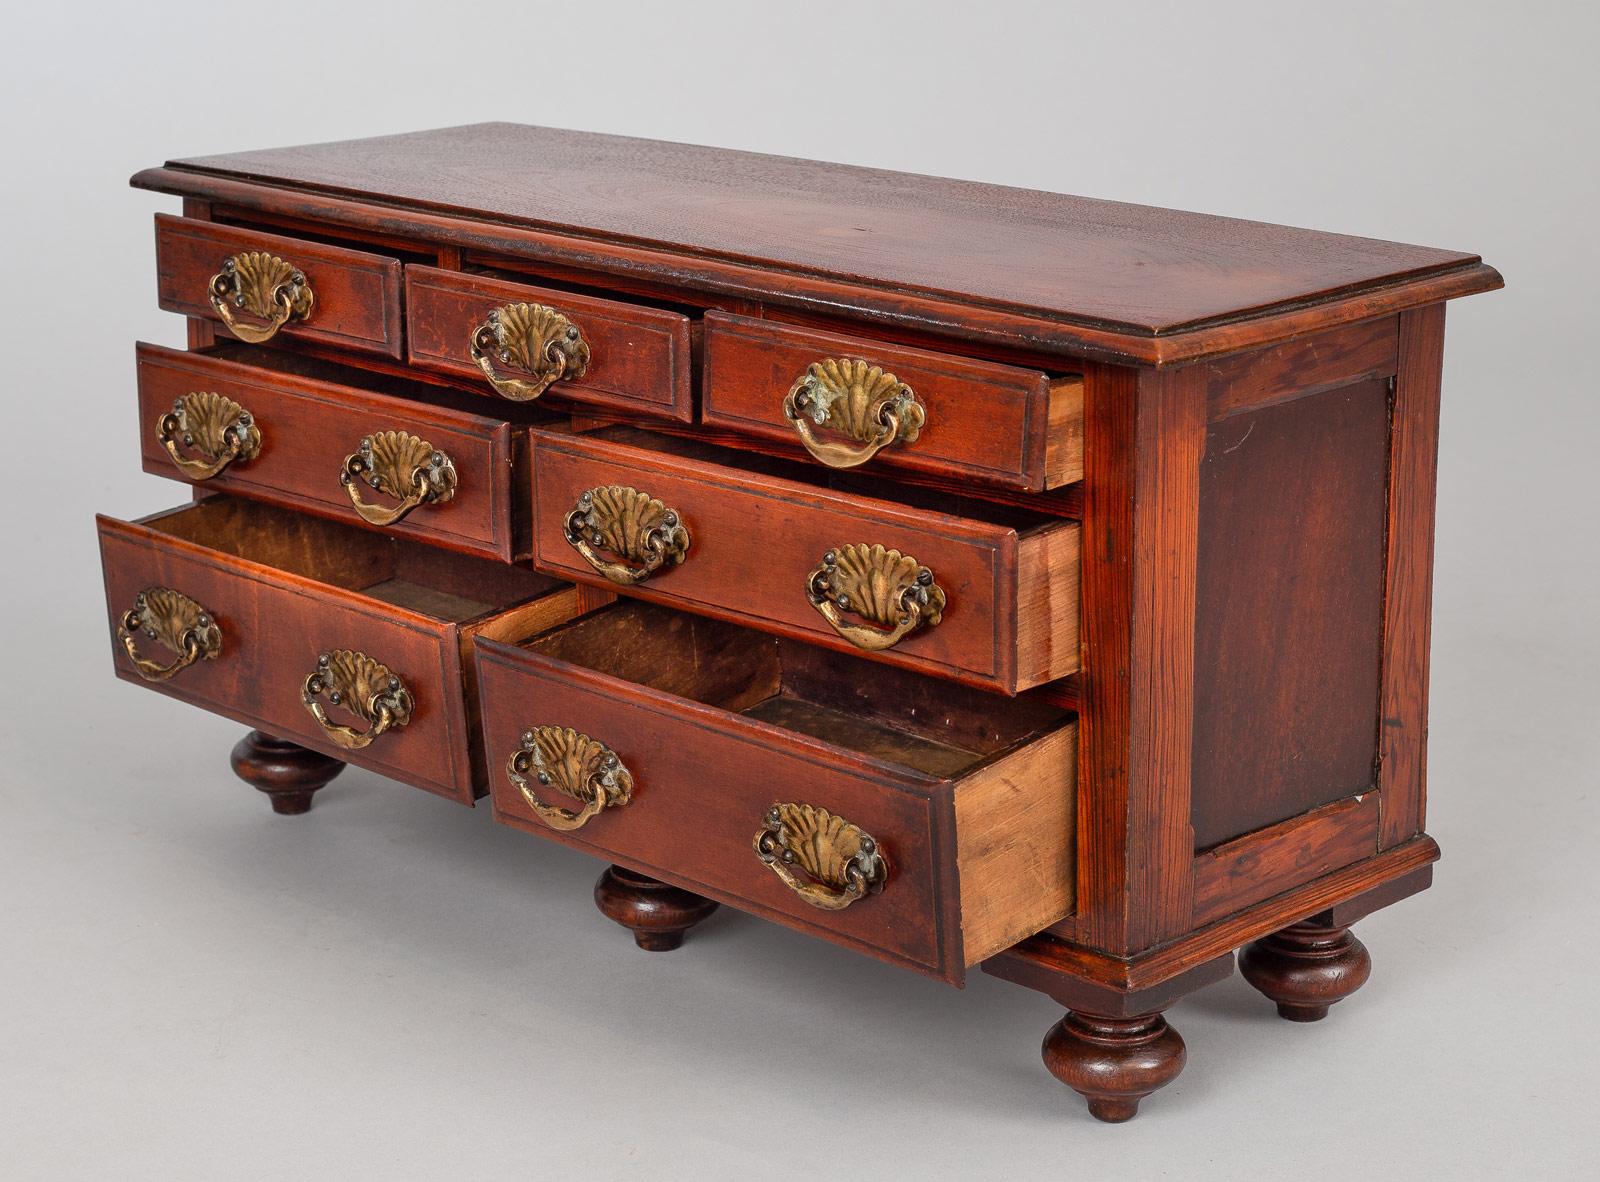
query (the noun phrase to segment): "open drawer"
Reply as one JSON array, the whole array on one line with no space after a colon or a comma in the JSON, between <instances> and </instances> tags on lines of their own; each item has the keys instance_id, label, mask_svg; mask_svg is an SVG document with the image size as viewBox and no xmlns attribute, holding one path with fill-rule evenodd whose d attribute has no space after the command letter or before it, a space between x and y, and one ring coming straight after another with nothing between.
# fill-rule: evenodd
<instances>
[{"instance_id":1,"label":"open drawer","mask_svg":"<svg viewBox=\"0 0 1600 1182\"><path fill-rule=\"evenodd\" d=\"M845 474L820 475L815 468L613 425L583 436L533 430L533 545L535 565L548 572L881 661L1011 694L1069 675L1079 669L1079 524L1068 519Z\"/></svg>"},{"instance_id":2,"label":"open drawer","mask_svg":"<svg viewBox=\"0 0 1600 1182\"><path fill-rule=\"evenodd\" d=\"M559 840L760 915L958 983L966 968L1073 912L1076 725L1070 713L1030 697L1001 698L717 621L627 600L514 644L483 635L474 643L490 784L496 819Z\"/></svg>"},{"instance_id":3,"label":"open drawer","mask_svg":"<svg viewBox=\"0 0 1600 1182\"><path fill-rule=\"evenodd\" d=\"M443 551L244 500L219 496L135 522L97 518L117 674L268 732L468 804L483 791L483 776L476 773L474 715L465 671L472 636L525 636L576 615L586 592L526 570Z\"/></svg>"}]
</instances>

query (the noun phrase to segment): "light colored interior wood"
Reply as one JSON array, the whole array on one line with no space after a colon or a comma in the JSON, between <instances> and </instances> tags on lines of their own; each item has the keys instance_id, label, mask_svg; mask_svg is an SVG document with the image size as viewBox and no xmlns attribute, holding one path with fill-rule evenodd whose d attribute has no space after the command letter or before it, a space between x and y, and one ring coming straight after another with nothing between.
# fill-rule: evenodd
<instances>
[{"instance_id":1,"label":"light colored interior wood","mask_svg":"<svg viewBox=\"0 0 1600 1182\"><path fill-rule=\"evenodd\" d=\"M1083 479L1084 423L1084 388L1082 378L1074 376L1051 382L1048 401L1045 482L1047 488L1057 488Z\"/></svg>"},{"instance_id":2,"label":"light colored interior wood","mask_svg":"<svg viewBox=\"0 0 1600 1182\"><path fill-rule=\"evenodd\" d=\"M1028 687L1060 678L1078 670L1081 661L1079 626L1081 528L1076 522L1063 522L1018 538L1017 676L1019 686Z\"/></svg>"},{"instance_id":3,"label":"light colored interior wood","mask_svg":"<svg viewBox=\"0 0 1600 1182\"><path fill-rule=\"evenodd\" d=\"M972 773L955 785L956 837L964 960L971 966L1072 914L1075 902L1075 809L1077 762L1077 723L1071 722L1033 743Z\"/></svg>"}]
</instances>

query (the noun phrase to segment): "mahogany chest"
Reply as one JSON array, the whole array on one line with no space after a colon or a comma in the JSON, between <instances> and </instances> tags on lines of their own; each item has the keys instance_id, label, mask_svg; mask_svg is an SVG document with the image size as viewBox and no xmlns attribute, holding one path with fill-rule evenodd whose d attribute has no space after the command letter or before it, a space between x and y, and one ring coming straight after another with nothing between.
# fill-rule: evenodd
<instances>
[{"instance_id":1,"label":"mahogany chest","mask_svg":"<svg viewBox=\"0 0 1600 1182\"><path fill-rule=\"evenodd\" d=\"M137 347L142 466L192 487L192 501L141 521L99 520L116 674L245 723L232 766L283 814L299 814L347 762L468 805L487 796L494 820L606 859L595 900L645 948L667 950L723 903L957 985L975 968L1053 996L1068 1012L1044 1040L1045 1064L1104 1120L1123 1120L1183 1067L1184 1046L1162 1011L1235 966L1291 1020L1316 1020L1365 981L1371 962L1350 924L1428 885L1438 848L1423 830L1431 567L1444 301L1500 286L1498 273L1467 254L979 184L533 127L490 125L180 161L136 175L134 185L183 198L182 215L155 218L159 306L187 317L189 348Z\"/></svg>"}]
</instances>

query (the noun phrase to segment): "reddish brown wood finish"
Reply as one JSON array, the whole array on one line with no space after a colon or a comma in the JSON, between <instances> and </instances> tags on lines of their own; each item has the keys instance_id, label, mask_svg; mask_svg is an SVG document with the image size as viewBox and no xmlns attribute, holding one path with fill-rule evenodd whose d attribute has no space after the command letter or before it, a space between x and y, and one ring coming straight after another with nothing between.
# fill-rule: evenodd
<instances>
[{"instance_id":1,"label":"reddish brown wood finish","mask_svg":"<svg viewBox=\"0 0 1600 1182\"><path fill-rule=\"evenodd\" d=\"M601 241L665 245L687 255L756 262L773 270L852 278L866 286L929 292L1081 324L1115 325L1129 335L1158 336L1190 326L1265 314L1306 302L1331 303L1402 283L1472 268L1477 256L1168 210L695 146L494 123L394 136L177 161L164 183L230 178L322 194L359 194L414 210L554 229L581 228Z\"/></svg>"},{"instance_id":2,"label":"reddish brown wood finish","mask_svg":"<svg viewBox=\"0 0 1600 1182\"><path fill-rule=\"evenodd\" d=\"M1381 805L1379 792L1371 792L1364 796L1344 799L1197 854L1194 864L1194 923L1204 924L1297 885L1375 854Z\"/></svg>"},{"instance_id":3,"label":"reddish brown wood finish","mask_svg":"<svg viewBox=\"0 0 1600 1182\"><path fill-rule=\"evenodd\" d=\"M462 633L475 619L449 619L394 602L427 602L428 583L459 587L450 602L468 594L510 600L574 594L536 575L507 568L498 576L470 559L428 554L387 538L248 502L215 498L135 523L98 518L111 628L145 588L169 586L203 605L216 618L224 639L221 657L200 662L152 688L344 761L364 766L466 804L481 792L463 695ZM410 723L359 750L344 750L330 741L301 702L301 684L316 668L319 654L337 649L358 650L385 664L403 680L416 702ZM126 680L143 683L116 644L116 672ZM493 615L498 606L486 601L473 616ZM495 579L518 584L515 592L492 586ZM269 553L277 567L258 560Z\"/></svg>"},{"instance_id":4,"label":"reddish brown wood finish","mask_svg":"<svg viewBox=\"0 0 1600 1182\"><path fill-rule=\"evenodd\" d=\"M159 306L168 311L220 321L210 303L210 281L227 257L246 251L266 251L288 260L303 271L315 295L313 310L306 321L291 320L277 334L286 338L303 338L344 349L375 352L398 358L402 355L400 264L397 260L315 242L158 214L155 223ZM213 330L219 339L231 338L225 327Z\"/></svg>"},{"instance_id":5,"label":"reddish brown wood finish","mask_svg":"<svg viewBox=\"0 0 1600 1182\"><path fill-rule=\"evenodd\" d=\"M1276 1003L1279 1016L1295 1022L1313 1022L1324 1018L1332 1005L1354 993L1370 978L1371 958L1363 944L1345 927L1332 927L1313 922L1301 922L1245 947L1239 959L1240 974L1254 987Z\"/></svg>"},{"instance_id":6,"label":"reddish brown wood finish","mask_svg":"<svg viewBox=\"0 0 1600 1182\"><path fill-rule=\"evenodd\" d=\"M590 349L590 361L583 377L554 383L539 400L565 404L571 402L686 422L694 420L690 320L680 313L491 277L409 265L405 271L408 354L411 364L470 381L473 391L497 398L469 351L470 336L494 308L510 303L535 303L551 306L569 317L580 329ZM504 367L507 377L526 376Z\"/></svg>"},{"instance_id":7,"label":"reddish brown wood finish","mask_svg":"<svg viewBox=\"0 0 1600 1182\"><path fill-rule=\"evenodd\" d=\"M1235 413L1209 426L1198 492L1200 531L1195 664L1201 691L1196 699L1191 812L1196 848L1207 848L1376 787L1380 620L1383 609L1384 490L1389 428L1387 382L1374 380Z\"/></svg>"},{"instance_id":8,"label":"reddish brown wood finish","mask_svg":"<svg viewBox=\"0 0 1600 1182\"><path fill-rule=\"evenodd\" d=\"M803 455L797 434L781 410L787 393L812 362L840 357L865 360L884 369L912 387L928 418L915 442L891 442L866 463L873 472L909 471L1037 491L1079 479L1079 469L1047 479L1047 448L1051 385L1046 374L779 323L712 312L705 318L705 376L703 421L788 444ZM1076 421L1062 424L1061 431L1075 430Z\"/></svg>"},{"instance_id":9,"label":"reddish brown wood finish","mask_svg":"<svg viewBox=\"0 0 1600 1182\"><path fill-rule=\"evenodd\" d=\"M964 969L955 867L954 793L987 758L970 752L1009 748L1051 723L1051 708L1017 701L1012 723L971 712L969 692L946 686L914 712L928 719L949 719L948 748L934 754L944 772L917 770L925 753L885 751L880 735L858 749L846 723L873 702L900 703L910 675L864 665L847 695L821 713L831 720L828 739L763 720L758 709L786 698L822 702L844 682L849 661L826 657L826 670L806 671L804 650L793 652L799 675L787 671L782 642L712 621L634 604L613 608L614 620L592 618L523 645L478 641L476 666L496 819L601 855L673 884L942 978L959 982ZM751 845L771 804L788 801L819 806L860 826L877 840L891 870L885 889L839 912L820 911L804 902L755 856ZM540 725L571 727L609 746L634 778L634 799L571 832L555 831L538 817L503 773L525 730ZM707 768L718 768L716 792L705 791Z\"/></svg>"},{"instance_id":10,"label":"reddish brown wood finish","mask_svg":"<svg viewBox=\"0 0 1600 1182\"><path fill-rule=\"evenodd\" d=\"M236 744L231 753L231 767L240 777L267 796L274 812L279 815L300 815L309 811L315 793L345 769L344 762L253 729Z\"/></svg>"},{"instance_id":11,"label":"reddish brown wood finish","mask_svg":"<svg viewBox=\"0 0 1600 1182\"><path fill-rule=\"evenodd\" d=\"M638 947L647 951L675 950L683 944L686 932L718 909L717 902L619 866L613 866L604 871L594 889L595 904L605 916L631 931Z\"/></svg>"},{"instance_id":12,"label":"reddish brown wood finish","mask_svg":"<svg viewBox=\"0 0 1600 1182\"><path fill-rule=\"evenodd\" d=\"M709 462L636 432L615 438L533 432L535 565L559 577L611 587L565 538L564 520L586 490L619 483L651 494L676 512L691 534L690 549L684 563L664 568L623 593L704 613L857 655L1011 693L1064 676L1077 668L1077 523L973 506L965 518L922 507L930 501L885 487L900 503L843 493L730 462ZM836 634L807 598L808 577L826 552L853 543L879 544L902 551L932 570L948 601L941 623L920 628L891 649L867 654Z\"/></svg>"},{"instance_id":13,"label":"reddish brown wood finish","mask_svg":"<svg viewBox=\"0 0 1600 1182\"><path fill-rule=\"evenodd\" d=\"M1085 664L1078 681L1084 708L1080 737L1080 924L1071 930L1102 951L1123 956L1187 930L1192 910L1189 759L1194 692L1196 516L1199 461L1204 439L1205 388L1200 369L1134 371L1095 366L1086 373L1086 460L1083 576Z\"/></svg>"},{"instance_id":14,"label":"reddish brown wood finish","mask_svg":"<svg viewBox=\"0 0 1600 1182\"><path fill-rule=\"evenodd\" d=\"M1086 1099L1091 1116L1106 1123L1122 1123L1134 1117L1142 1100L1156 1090L1174 1081L1186 1063L1186 1048L1180 1036L1159 1013L1124 1017L1103 1017L1071 1011L1047 1033L1043 1046L1043 1058L1050 1072Z\"/></svg>"},{"instance_id":15,"label":"reddish brown wood finish","mask_svg":"<svg viewBox=\"0 0 1600 1182\"><path fill-rule=\"evenodd\" d=\"M263 439L259 454L247 462L237 462L203 483L206 489L242 494L366 528L339 481L344 462L366 435L397 429L422 437L450 458L459 478L454 495L447 503L422 505L383 531L509 562L528 555L529 473L524 435L502 420L430 404L415 386L401 398L338 382L305 377L272 361L274 354L241 346L223 356L205 356L144 344L138 347L139 418L145 471L186 481L157 439L159 422L179 397L197 390L215 391L232 399L251 412ZM394 497L362 487L363 501L389 507ZM243 364L240 356L251 356L262 364Z\"/></svg>"},{"instance_id":16,"label":"reddish brown wood finish","mask_svg":"<svg viewBox=\"0 0 1600 1182\"><path fill-rule=\"evenodd\" d=\"M1386 592L1384 603L1379 780L1384 801L1380 845L1387 849L1422 832L1426 789L1426 748L1437 456L1445 311L1442 304L1401 315L1399 365L1395 380L1388 485Z\"/></svg>"}]
</instances>

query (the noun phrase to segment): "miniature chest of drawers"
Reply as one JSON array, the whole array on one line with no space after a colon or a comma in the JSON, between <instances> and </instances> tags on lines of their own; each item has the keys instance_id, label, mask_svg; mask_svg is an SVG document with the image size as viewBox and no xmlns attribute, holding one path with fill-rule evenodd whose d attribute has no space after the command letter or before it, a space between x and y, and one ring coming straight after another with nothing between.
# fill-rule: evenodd
<instances>
[{"instance_id":1,"label":"miniature chest of drawers","mask_svg":"<svg viewBox=\"0 0 1600 1182\"><path fill-rule=\"evenodd\" d=\"M648 141L495 124L174 162L133 179L184 204L155 222L159 306L188 317L188 348L137 347L140 454L146 470L192 485L191 501L141 521L99 520L116 673L248 725L232 766L283 814L299 814L347 762L468 805L487 795L495 820L605 858L595 900L647 950L666 950L721 902L958 985L973 967L1052 996L1067 1012L1044 1040L1045 1064L1104 1120L1123 1120L1182 1068L1185 1048L1162 1011L1235 966L1291 1020L1316 1020L1365 981L1371 963L1350 924L1428 885L1438 847L1422 831L1431 566L1444 301L1501 284L1474 255L1071 197Z\"/></svg>"}]
</instances>

